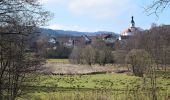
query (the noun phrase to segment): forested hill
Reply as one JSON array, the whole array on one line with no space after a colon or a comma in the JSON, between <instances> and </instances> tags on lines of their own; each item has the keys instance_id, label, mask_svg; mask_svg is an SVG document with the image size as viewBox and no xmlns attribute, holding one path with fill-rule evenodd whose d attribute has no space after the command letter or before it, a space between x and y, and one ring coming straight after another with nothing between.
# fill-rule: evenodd
<instances>
[{"instance_id":1,"label":"forested hill","mask_svg":"<svg viewBox=\"0 0 170 100\"><path fill-rule=\"evenodd\" d=\"M68 35L68 36L72 35L70 36L80 36L84 35L93 36L101 34L116 34L114 35L118 36L118 34L113 32L104 31L92 32L85 32L71 31L58 30L54 30L45 28L41 28L38 30L42 32L41 33L45 35L58 36Z\"/></svg>"}]
</instances>

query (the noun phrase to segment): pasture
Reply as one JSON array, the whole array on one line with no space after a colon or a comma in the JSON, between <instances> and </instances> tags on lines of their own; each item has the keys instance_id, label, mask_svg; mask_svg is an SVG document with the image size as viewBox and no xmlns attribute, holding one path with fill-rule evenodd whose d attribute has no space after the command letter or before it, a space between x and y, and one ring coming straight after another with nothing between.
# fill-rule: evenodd
<instances>
[{"instance_id":1,"label":"pasture","mask_svg":"<svg viewBox=\"0 0 170 100\"><path fill-rule=\"evenodd\" d=\"M34 79L32 78L28 78L30 82L25 82L25 84L23 87L25 91L23 91L21 95L17 100L151 100L152 98L152 92L150 91L151 87L149 78L148 80L147 78L145 84L142 78L134 76L130 76L126 74L121 74L113 73L111 74L106 74L84 75L47 75L39 74L29 75L29 77L35 77ZM156 93L158 100L167 100L170 96L170 81L169 77L170 73L168 72L165 73L159 72L159 77L157 80L157 91Z\"/></svg>"}]
</instances>

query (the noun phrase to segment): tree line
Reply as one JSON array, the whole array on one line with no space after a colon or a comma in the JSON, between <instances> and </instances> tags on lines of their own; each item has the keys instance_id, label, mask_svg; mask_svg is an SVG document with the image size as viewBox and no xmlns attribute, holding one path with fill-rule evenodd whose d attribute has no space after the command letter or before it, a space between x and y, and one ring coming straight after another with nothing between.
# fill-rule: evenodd
<instances>
[{"instance_id":1,"label":"tree line","mask_svg":"<svg viewBox=\"0 0 170 100\"><path fill-rule=\"evenodd\" d=\"M77 64L87 64L91 66L93 64L97 64L104 65L109 63L113 63L114 62L112 52L112 48L108 47L103 40L97 40L99 41L95 41L97 42L91 45L84 46L74 47L70 56L70 62Z\"/></svg>"},{"instance_id":2,"label":"tree line","mask_svg":"<svg viewBox=\"0 0 170 100\"><path fill-rule=\"evenodd\" d=\"M157 100L156 93L156 89L157 77L157 71L161 70L165 71L169 70L170 66L170 27L169 25L165 25L157 26L154 25L151 29L136 33L132 38L128 40L128 45L126 49L126 50L130 52L128 54L126 57L126 63L131 65L132 72L137 76L144 77L144 81L146 77L150 79L152 95L153 96L152 98L153 100ZM145 74L145 78L144 76Z\"/></svg>"},{"instance_id":3,"label":"tree line","mask_svg":"<svg viewBox=\"0 0 170 100\"><path fill-rule=\"evenodd\" d=\"M112 48L108 46L101 40L97 40L94 44L86 46L75 47L72 52L70 56L70 61L77 64L89 64L87 65L97 64L104 65L109 63L116 64L132 64L132 68L134 73L141 73L142 76L144 72L148 68L146 64L151 65L151 63L158 64L157 68L163 68L165 71L170 63L170 26L168 25L163 25L161 26L155 26L153 27L149 30L142 31L135 33L135 35L126 40L126 44L123 44L123 48Z\"/></svg>"}]
</instances>

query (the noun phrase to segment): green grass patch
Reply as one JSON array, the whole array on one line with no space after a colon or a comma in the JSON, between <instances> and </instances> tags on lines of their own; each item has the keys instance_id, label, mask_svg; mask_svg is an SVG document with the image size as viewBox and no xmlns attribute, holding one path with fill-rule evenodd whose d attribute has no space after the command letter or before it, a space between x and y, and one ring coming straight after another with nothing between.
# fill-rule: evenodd
<instances>
[{"instance_id":1,"label":"green grass patch","mask_svg":"<svg viewBox=\"0 0 170 100\"><path fill-rule=\"evenodd\" d=\"M58 63L69 64L69 59L47 59L47 62Z\"/></svg>"},{"instance_id":2,"label":"green grass patch","mask_svg":"<svg viewBox=\"0 0 170 100\"><path fill-rule=\"evenodd\" d=\"M138 77L134 76L129 76L125 74L98 74L96 75L45 75L36 75L36 78L34 75L31 77L35 77L34 79L30 78L25 84L23 87L25 91L23 91L24 94L17 100L143 100L143 98L145 98L144 100L151 100L152 94L151 96L150 87L150 80L148 79L146 80L146 84L143 84L143 78ZM170 94L170 80L161 77L157 79L157 94L159 99L162 100L166 99Z\"/></svg>"},{"instance_id":3,"label":"green grass patch","mask_svg":"<svg viewBox=\"0 0 170 100\"><path fill-rule=\"evenodd\" d=\"M129 76L125 74L99 74L95 75L39 75L33 80L27 80L32 82L26 83L27 86L38 87L51 87L67 89L103 89L120 90L135 90L138 88L142 89L143 87L143 78L138 77L134 76ZM157 79L157 86L162 89L167 89L167 87L170 87L170 80L166 79L160 77L160 78ZM149 87L150 80L148 79L147 78L146 83L148 86Z\"/></svg>"},{"instance_id":4,"label":"green grass patch","mask_svg":"<svg viewBox=\"0 0 170 100\"><path fill-rule=\"evenodd\" d=\"M162 71L160 70L156 72L157 76L160 77L165 78L170 80L170 71L169 70L167 71Z\"/></svg>"}]
</instances>

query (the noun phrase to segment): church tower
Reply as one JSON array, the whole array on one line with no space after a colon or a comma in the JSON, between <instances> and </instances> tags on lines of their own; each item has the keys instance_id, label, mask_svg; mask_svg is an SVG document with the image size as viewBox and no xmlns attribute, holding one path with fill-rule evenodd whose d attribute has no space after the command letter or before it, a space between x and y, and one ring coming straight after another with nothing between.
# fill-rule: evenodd
<instances>
[{"instance_id":1,"label":"church tower","mask_svg":"<svg viewBox=\"0 0 170 100\"><path fill-rule=\"evenodd\" d=\"M131 35L132 37L137 29L135 26L135 23L133 15L131 18L130 27L125 29L126 30L122 30L124 31L122 32L119 38L119 40L124 39L128 39Z\"/></svg>"},{"instance_id":2,"label":"church tower","mask_svg":"<svg viewBox=\"0 0 170 100\"><path fill-rule=\"evenodd\" d=\"M131 22L130 27L135 27L135 23L133 15L131 18Z\"/></svg>"}]
</instances>

